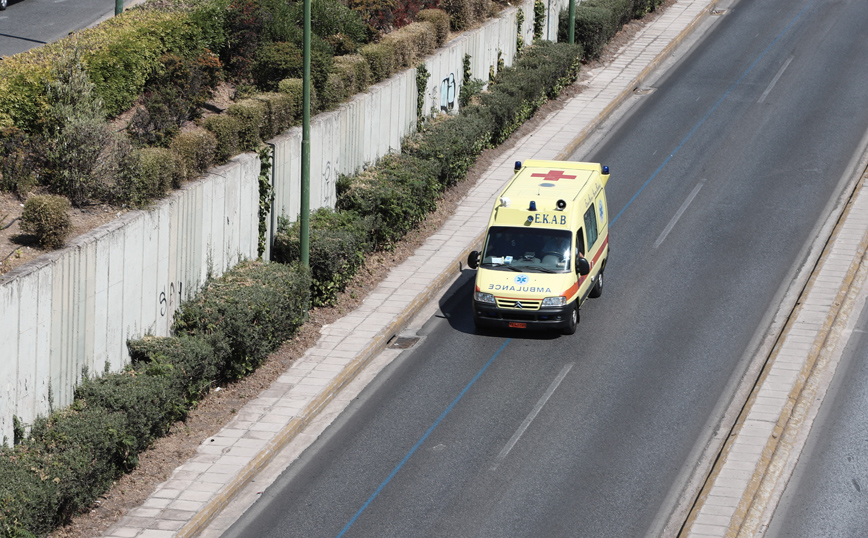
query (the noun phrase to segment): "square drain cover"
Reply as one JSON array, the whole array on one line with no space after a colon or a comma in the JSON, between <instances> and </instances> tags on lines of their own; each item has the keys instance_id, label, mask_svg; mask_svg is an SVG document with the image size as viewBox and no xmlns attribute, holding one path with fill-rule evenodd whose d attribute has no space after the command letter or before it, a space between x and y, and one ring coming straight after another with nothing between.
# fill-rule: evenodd
<instances>
[{"instance_id":1,"label":"square drain cover","mask_svg":"<svg viewBox=\"0 0 868 538\"><path fill-rule=\"evenodd\" d=\"M389 348L396 349L407 349L411 347L421 339L418 337L397 337L392 340L388 346Z\"/></svg>"}]
</instances>

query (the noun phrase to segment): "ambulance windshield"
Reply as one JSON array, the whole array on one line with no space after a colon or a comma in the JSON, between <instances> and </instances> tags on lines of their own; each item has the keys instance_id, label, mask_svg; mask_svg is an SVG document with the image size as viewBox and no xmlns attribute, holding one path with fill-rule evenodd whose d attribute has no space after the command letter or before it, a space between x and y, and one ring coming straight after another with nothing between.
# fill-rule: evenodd
<instances>
[{"instance_id":1,"label":"ambulance windshield","mask_svg":"<svg viewBox=\"0 0 868 538\"><path fill-rule=\"evenodd\" d=\"M569 231L539 228L494 226L489 229L481 259L481 266L488 268L519 271L565 272L570 270L570 255L571 235Z\"/></svg>"}]
</instances>

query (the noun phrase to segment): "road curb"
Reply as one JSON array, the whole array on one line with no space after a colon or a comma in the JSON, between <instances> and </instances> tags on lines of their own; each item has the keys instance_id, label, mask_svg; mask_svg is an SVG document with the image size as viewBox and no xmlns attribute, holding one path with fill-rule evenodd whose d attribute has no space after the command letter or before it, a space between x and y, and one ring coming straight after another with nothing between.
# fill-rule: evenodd
<instances>
[{"instance_id":1,"label":"road curb","mask_svg":"<svg viewBox=\"0 0 868 538\"><path fill-rule=\"evenodd\" d=\"M816 380L824 371L828 363L828 356L832 354L840 342L840 327L846 324L855 302L854 291L864 284L864 274L868 259L868 231L866 231L849 267L821 332L817 337L799 377L799 383L794 386L788 397L788 403L775 427L773 436L769 438L759 465L751 481L751 488L745 492L727 536L753 536L758 528L770 494L781 475L783 467L791 452L793 440L803 426L805 412L813 405L816 392ZM829 249L834 245L855 202L865 185L866 176L864 172L829 242Z\"/></svg>"}]
</instances>

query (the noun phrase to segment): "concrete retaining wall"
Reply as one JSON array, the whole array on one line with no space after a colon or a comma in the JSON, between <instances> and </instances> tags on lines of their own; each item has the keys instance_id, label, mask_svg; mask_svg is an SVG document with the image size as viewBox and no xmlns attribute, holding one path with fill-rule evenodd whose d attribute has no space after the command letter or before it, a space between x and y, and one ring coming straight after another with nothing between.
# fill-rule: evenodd
<instances>
[{"instance_id":1,"label":"concrete retaining wall","mask_svg":"<svg viewBox=\"0 0 868 538\"><path fill-rule=\"evenodd\" d=\"M95 373L120 370L129 362L125 341L148 334L168 336L173 314L180 303L197 291L209 272L217 276L240 261L257 257L259 157L247 153L214 170L201 180L186 185L149 210L132 212L75 240L66 247L0 277L0 435L7 444L13 440L13 415L29 426L36 417L70 404L83 370ZM388 153L400 150L401 140L416 129L416 69L410 69L376 85L334 111L316 116L311 123L311 208L335 207L335 181L340 174L353 174ZM465 54L470 54L473 77L487 80L489 68L501 59L510 66L515 56L517 9L513 7L477 29L454 39L424 61L430 75L423 106L425 114L457 111ZM294 128L274 140L274 185L276 193L269 234L280 215L295 220L299 212L301 128ZM525 43L531 43L533 27L533 0L521 3L525 18L522 31ZM556 0L550 5L554 19L567 0Z\"/></svg>"}]
</instances>

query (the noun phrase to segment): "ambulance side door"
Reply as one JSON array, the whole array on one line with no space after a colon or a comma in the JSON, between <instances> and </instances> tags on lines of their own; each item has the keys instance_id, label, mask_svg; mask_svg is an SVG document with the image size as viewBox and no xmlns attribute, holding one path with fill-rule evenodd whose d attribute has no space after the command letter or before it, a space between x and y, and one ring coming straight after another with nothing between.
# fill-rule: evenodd
<instances>
[{"instance_id":1,"label":"ambulance side door","mask_svg":"<svg viewBox=\"0 0 868 538\"><path fill-rule=\"evenodd\" d=\"M600 268L602 246L604 242L600 234L600 229L597 217L597 202L592 202L588 207L584 214L583 219L584 226L579 230L579 234L585 233L581 245L587 245L584 252L584 256L591 265L591 270L590 274L580 278L579 295L584 302L590 292L594 279L598 273ZM577 236L577 246L579 242Z\"/></svg>"}]
</instances>

